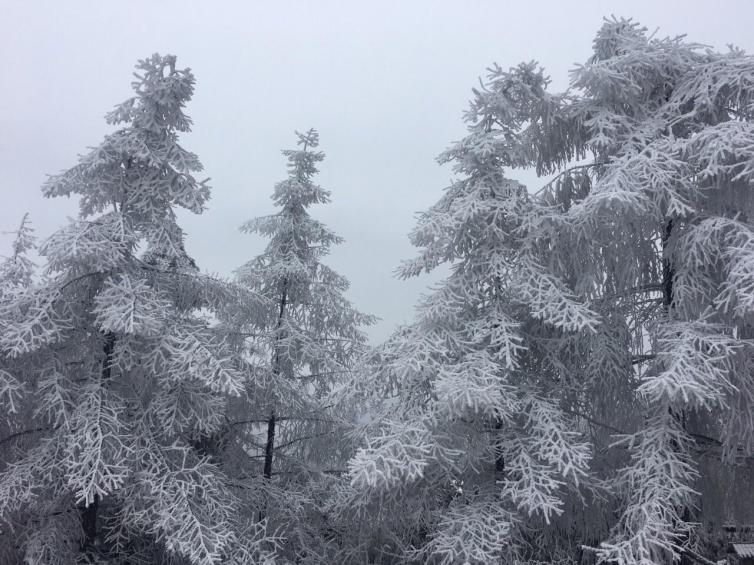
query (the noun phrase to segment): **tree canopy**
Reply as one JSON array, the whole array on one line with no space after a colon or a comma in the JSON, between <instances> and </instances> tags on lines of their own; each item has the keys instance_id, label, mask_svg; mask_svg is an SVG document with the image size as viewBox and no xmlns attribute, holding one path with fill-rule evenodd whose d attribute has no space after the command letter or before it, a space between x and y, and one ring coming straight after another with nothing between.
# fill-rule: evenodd
<instances>
[{"instance_id":1,"label":"tree canopy","mask_svg":"<svg viewBox=\"0 0 754 565\"><path fill-rule=\"evenodd\" d=\"M725 542L754 523L754 202L754 58L735 48L722 53L680 37L660 38L631 20L611 18L598 30L589 60L573 69L568 90L552 93L546 72L533 62L489 68L463 117L468 131L437 159L452 167L454 178L409 234L417 255L399 264L398 277L415 277L444 267L449 274L419 302L413 319L380 345L369 345L364 329L375 321L348 301L348 280L323 262L341 238L309 214L311 206L330 202L330 192L314 181L324 158L316 129L297 134L297 147L283 151L289 174L273 188L274 213L248 221L241 229L268 239L265 251L240 266L233 281L204 274L187 252L176 209L202 213L211 194L198 157L177 143L192 123L183 110L193 94L194 76L171 56L154 55L138 63L133 96L106 116L116 130L42 188L47 197L76 196L81 214L38 244L25 216L9 255L0 264L0 432L0 560L7 563L344 564L616 563L622 565L712 562L725 556ZM515 179L522 170L536 170L540 184L528 187Z\"/></svg>"}]
</instances>

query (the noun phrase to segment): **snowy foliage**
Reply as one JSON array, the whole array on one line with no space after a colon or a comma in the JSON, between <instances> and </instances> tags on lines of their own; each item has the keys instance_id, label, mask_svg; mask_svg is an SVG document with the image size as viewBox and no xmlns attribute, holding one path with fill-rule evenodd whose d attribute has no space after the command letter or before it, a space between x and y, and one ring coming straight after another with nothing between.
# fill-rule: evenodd
<instances>
[{"instance_id":1,"label":"snowy foliage","mask_svg":"<svg viewBox=\"0 0 754 565\"><path fill-rule=\"evenodd\" d=\"M468 115L469 135L440 158L453 163L461 178L448 188L440 201L421 217L410 239L421 249L419 256L401 266L403 276L412 276L450 262L451 276L420 304L415 324L396 333L374 365L377 393L389 395L380 429L350 463L352 483L399 509L407 496L428 496L425 489L446 493L428 525L429 531L417 551L432 563L491 563L506 553L524 555L520 536L530 518L548 521L562 512L564 495L586 476L592 451L580 433L564 409L565 393L559 385L560 375L545 365L538 354L555 337L594 334L602 320L584 300L578 300L566 281L542 266L546 257L532 238L528 218L539 210L522 185L502 176L503 150L493 136L487 108L480 104Z\"/></svg>"},{"instance_id":2,"label":"snowy foliage","mask_svg":"<svg viewBox=\"0 0 754 565\"><path fill-rule=\"evenodd\" d=\"M330 202L330 192L314 182L323 158L316 130L297 134L297 148L284 151L289 175L272 190L276 213L251 220L241 228L269 240L263 252L238 269L235 283L202 274L185 249L176 209L202 213L210 195L198 158L177 143L192 123L183 110L194 92L194 77L171 56L155 55L138 63L133 96L106 116L117 131L43 186L46 197L76 196L81 213L37 246L27 219L22 220L10 253L0 266L0 562L62 565L74 562L197 565L405 563L447 565L574 563L650 565L720 558L712 542L723 521L743 521L739 507L714 493L750 492L754 442L754 59L736 48L722 54L680 38L660 38L628 19L606 19L594 40L592 57L574 69L567 92L550 93L550 80L536 63L489 67L465 114L466 135L438 157L456 176L408 236L419 252L397 270L404 279L443 268L450 274L419 303L415 318L375 349L368 347L363 328L374 321L347 300L348 280L322 262L341 238L308 213L311 206ZM528 188L514 179L518 169L536 170L542 185ZM44 261L39 272L28 256L36 248Z\"/></svg>"},{"instance_id":3,"label":"snowy foliage","mask_svg":"<svg viewBox=\"0 0 754 565\"><path fill-rule=\"evenodd\" d=\"M3 266L0 354L1 398L14 403L14 381L22 381L32 398L14 425L29 447L7 459L0 473L1 515L19 541L16 559L35 564L70 561L70 554L113 563L151 563L163 553L197 564L228 562L245 547L248 554L243 563L275 549L275 540L266 541L264 528L252 530L237 518L238 499L227 484L227 478L193 446L200 436L219 427L227 395L240 394L244 377L230 362L233 353L202 312L211 311L230 294L259 303L252 295L198 273L184 249L182 232L176 222L175 206L201 213L210 192L207 185L192 175L202 169L197 157L178 145L178 133L188 131L191 121L182 111L194 89L194 77L188 69L176 69L176 57L155 55L138 63L133 97L108 115L108 122L123 125L68 170L50 178L43 189L46 196L78 195L81 214L39 246L45 262L44 277L32 282L22 253L30 247L27 225L23 223L11 260ZM6 292L6 283L21 288Z\"/></svg>"},{"instance_id":4,"label":"snowy foliage","mask_svg":"<svg viewBox=\"0 0 754 565\"><path fill-rule=\"evenodd\" d=\"M346 484L340 477L351 450L347 432L354 427L355 407L345 386L358 358L366 346L366 337L361 328L372 323L375 318L358 312L344 295L350 285L346 279L321 262L332 246L343 240L309 214L309 206L330 202L330 192L313 181L324 155L319 149L319 135L314 129L303 133L297 133L297 148L283 151L288 167L288 177L275 185L272 198L278 212L246 222L241 229L270 239L264 251L237 270L237 282L263 300L268 307L246 313L231 312L224 320L223 328L236 343L241 366L245 368L245 402L235 403L228 418L235 447L226 456L241 461L235 465L236 472L253 486L246 496L260 516L265 516L283 539L287 558L295 555L309 563L330 563L333 557L326 531L327 513L317 508L328 493L322 487L325 482L331 490Z\"/></svg>"},{"instance_id":5,"label":"snowy foliage","mask_svg":"<svg viewBox=\"0 0 754 565\"><path fill-rule=\"evenodd\" d=\"M459 177L419 222L411 237L421 254L401 267L403 276L414 276L450 262L452 275L419 306L416 323L397 332L374 360L375 394L389 396L367 444L351 462L352 483L373 496L389 498L398 510L407 496L445 492L423 534L405 532L429 560L446 563L488 563L512 547L518 560L552 560L556 554L528 544L527 521L541 519L537 529L560 528L557 516L580 499L581 513L592 513L588 500L607 499L620 513L609 534L577 519L567 535L578 541L565 549L569 559L580 560L581 546L596 546L591 555L601 561L625 564L668 563L697 546L694 512L704 491L697 468L698 455L718 444L727 462L752 457L752 270L752 129L754 60L737 49L721 54L678 38L658 39L630 20L610 19L599 30L591 59L573 71L568 92L549 93L549 80L534 62L511 68L491 67L465 116L469 134L439 158L453 165ZM483 553L489 542L464 535L462 506L494 496L509 515L496 553ZM533 167L545 180L536 194L504 176ZM453 530L465 542L436 544L440 532ZM601 449L590 452L587 439Z\"/></svg>"}]
</instances>

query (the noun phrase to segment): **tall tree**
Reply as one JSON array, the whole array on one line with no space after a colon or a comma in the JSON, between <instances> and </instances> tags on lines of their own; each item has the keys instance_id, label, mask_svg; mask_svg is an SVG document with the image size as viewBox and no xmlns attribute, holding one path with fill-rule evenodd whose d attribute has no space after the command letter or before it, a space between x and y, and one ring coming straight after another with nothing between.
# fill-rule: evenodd
<instances>
[{"instance_id":1,"label":"tall tree","mask_svg":"<svg viewBox=\"0 0 754 565\"><path fill-rule=\"evenodd\" d=\"M490 107L506 99L509 117L495 113L503 127L497 137L507 154L520 156L520 162L508 161L507 166L536 166L540 172L557 174L540 195L541 208L533 235L551 252L553 270L593 303L605 321L596 341L566 344L586 354L569 362L566 348L557 356L572 374L590 374L580 409L593 420L613 422L625 431L618 447L627 449L627 459L612 485L622 509L621 518L596 552L600 560L622 563L661 563L698 557L695 508L704 507L709 521L719 503L703 493L720 481L723 463L742 462L754 455L754 387L750 330L754 284L751 269L752 233L752 162L754 59L735 48L722 55L679 38L654 38L633 21L607 20L594 41L594 55L573 73L571 91L563 95L547 94L541 73L521 68L492 76L493 91L485 100ZM718 462L701 475L700 456L711 451L718 451ZM606 394L606 387L631 393L616 399ZM727 520L736 521L736 515L725 511ZM523 83L524 89L510 89L513 83Z\"/></svg>"},{"instance_id":2,"label":"tall tree","mask_svg":"<svg viewBox=\"0 0 754 565\"><path fill-rule=\"evenodd\" d=\"M248 386L250 403L236 408L238 419L231 423L250 453L258 455L261 465L256 471L257 482L265 497L259 501L260 513L279 525L289 550L312 561L322 542L318 527L325 518L315 499L328 475L341 473L347 459L341 434L349 424L348 415L333 394L350 374L357 356L365 347L366 337L361 328L372 323L374 318L357 311L345 296L349 282L321 261L342 239L308 214L309 206L330 202L330 192L315 183L314 179L324 155L318 148L319 134L313 129L297 135L298 148L282 151L288 162L288 177L276 185L271 198L280 211L246 222L241 230L270 238L265 250L238 270L238 281L272 305L262 318L235 317L236 330L243 338L251 375Z\"/></svg>"},{"instance_id":3,"label":"tall tree","mask_svg":"<svg viewBox=\"0 0 754 565\"><path fill-rule=\"evenodd\" d=\"M194 448L195 440L221 426L226 397L243 391L243 376L234 370L231 352L205 316L241 295L233 286L199 274L184 249L184 237L175 217L176 206L200 214L209 196L209 186L193 176L202 168L197 156L178 145L178 133L189 132L191 121L183 110L195 87L191 70L176 68L176 57L154 55L138 63L133 88L135 95L107 115L108 124L124 124L71 168L49 179L44 188L45 197L79 196L80 216L46 240L39 249L46 262L44 279L2 303L0 314L0 367L24 365L25 384L33 391L33 445L0 471L0 515L13 529L18 558L30 564L69 563L79 560L114 563L152 563L162 559L200 564L260 562L269 555L262 524L241 521L236 495L216 466Z\"/></svg>"},{"instance_id":4,"label":"tall tree","mask_svg":"<svg viewBox=\"0 0 754 565\"><path fill-rule=\"evenodd\" d=\"M466 114L470 134L444 155L462 176L420 222L412 237L426 251L403 271L410 275L445 261L455 261L451 277L421 309L418 322L394 338L380 372L401 401L399 411L387 413L382 431L352 462L353 482L384 494L413 483L435 493L445 484L444 499L413 539L439 562L493 562L517 537L499 535L505 528L527 542L526 521L516 517L531 470L564 468L587 473L586 459L567 458L582 451L552 448L535 438L523 450L533 465L516 469L520 431L510 426L511 403L524 407L518 418L533 430L544 421L536 406L523 403L529 389L558 407L555 430L585 431L596 448L589 466L603 504L571 504L553 483L537 482L541 515L574 509L569 520L554 520L554 528L539 528L537 543L518 544L521 559L554 559L562 545L569 559L579 559L581 544L592 545L597 560L625 564L667 563L677 559L700 559L695 509L736 522L746 516L711 497L731 463L752 464L754 411L751 328L754 285L751 268L754 58L734 48L724 55L677 38L658 39L630 20L607 20L594 41L594 56L573 72L570 90L551 94L545 73L532 62L506 70L493 65ZM482 466L472 460L456 474L447 472L475 451L453 452L462 440L486 447L488 470L494 458L503 470L496 483L503 499L475 512L476 526L470 529L471 501L482 489L466 485ZM545 180L539 193L529 195L502 176L505 170L533 167ZM450 391L457 391L456 412L440 417ZM487 423L467 409L491 406Z\"/></svg>"},{"instance_id":5,"label":"tall tree","mask_svg":"<svg viewBox=\"0 0 754 565\"><path fill-rule=\"evenodd\" d=\"M410 529L404 536L393 534L399 545L388 549L412 561L446 564L516 562L547 557L532 539L532 531L547 529L587 478L591 449L564 408L570 391L542 353L552 339L595 332L601 320L588 306L575 299L571 288L547 269L547 256L526 237L534 207L523 185L504 176L502 157L495 146L486 142L494 124L485 108L473 107L466 117L470 133L439 158L452 164L459 177L420 219L410 238L421 249L418 257L404 264L399 273L407 278L449 263L452 273L419 305L416 322L393 335L376 359L376 373L370 377L380 384L379 394L389 397L376 432L349 465L354 486L367 494L360 509L368 513L375 504L390 508L381 517L388 522L403 514L400 524Z\"/></svg>"}]
</instances>

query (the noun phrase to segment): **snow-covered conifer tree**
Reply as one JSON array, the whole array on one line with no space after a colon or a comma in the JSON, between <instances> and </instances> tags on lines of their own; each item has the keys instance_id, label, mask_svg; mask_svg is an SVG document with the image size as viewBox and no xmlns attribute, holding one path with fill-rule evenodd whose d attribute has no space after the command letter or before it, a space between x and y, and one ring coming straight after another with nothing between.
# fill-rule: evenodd
<instances>
[{"instance_id":1,"label":"snow-covered conifer tree","mask_svg":"<svg viewBox=\"0 0 754 565\"><path fill-rule=\"evenodd\" d=\"M0 304L11 304L16 297L31 285L35 267L34 263L29 259L28 254L35 246L35 238L29 221L28 214L25 214L15 235L12 246L12 253L0 263ZM24 390L23 379L20 374L23 370L23 364L7 362L6 366L0 366L0 402L9 416L18 413L18 403ZM16 431L11 429L9 433Z\"/></svg>"},{"instance_id":2,"label":"snow-covered conifer tree","mask_svg":"<svg viewBox=\"0 0 754 565\"><path fill-rule=\"evenodd\" d=\"M29 565L78 562L119 563L261 563L271 555L264 539L264 523L243 522L235 493L216 466L195 448L196 441L221 427L226 398L243 391L243 375L234 369L232 352L203 316L242 296L233 286L199 274L184 249L184 236L176 220L175 207L201 213L209 196L209 185L193 176L202 168L197 156L178 145L178 134L189 131L191 122L183 109L195 89L191 70L176 68L176 57L154 55L138 63L133 88L135 95L107 115L108 124L123 124L70 169L50 178L44 188L45 197L78 196L81 214L39 246L45 262L44 278L3 302L0 314L0 367L23 366L24 384L34 396L30 447L5 463L0 473L0 502L5 550Z\"/></svg>"},{"instance_id":3,"label":"snow-covered conifer tree","mask_svg":"<svg viewBox=\"0 0 754 565\"><path fill-rule=\"evenodd\" d=\"M546 386L548 401L557 399L600 448L591 470L603 472L605 492L613 494L621 518L616 522L603 515L609 534L588 528L577 533L580 542L595 546L599 560L624 564L664 563L698 554L693 531L695 508L715 506L703 496L707 485L720 479L700 476L699 457L714 448L725 461L751 461L754 403L751 363L752 277L752 197L754 59L733 48L724 55L678 38L659 39L629 20L608 20L595 38L593 57L573 72L571 89L559 95L548 92L548 79L534 63L506 70L494 65L471 105L471 134L446 155L481 186L502 175L504 169L533 168L548 181L513 224L502 223L490 208L498 194L453 205L463 193L452 188L420 225L418 242L434 253L423 255L412 271L466 254L478 261L454 270L451 281L463 272L494 272L497 264L511 265L501 283L458 284L434 312L447 312L447 299L456 300L468 316L482 314L489 303L468 301L469 289L506 289L503 303L508 311L517 307L558 330L547 336L519 315L507 315L515 323L492 326L507 329L498 340L486 341L507 356L519 346L527 350L512 357L539 387ZM377 485L392 467L381 469L380 451L406 446L389 435L354 461L354 479ZM443 341L428 341L425 328L414 334L433 346L414 366L426 371L453 344L453 351L474 340L449 332L450 322L442 323ZM575 303L589 304L571 323L556 288L566 283ZM436 385L440 371L434 369L422 381L428 401L442 397ZM422 463L403 467L409 478L423 477L426 452L401 456ZM466 369L460 389L470 394L474 372ZM518 377L506 399L516 398L527 380ZM458 223L455 217L474 219L472 226ZM504 252L517 259L502 261L495 256ZM487 229L479 215L501 231ZM489 244L495 253L478 254Z\"/></svg>"},{"instance_id":4,"label":"snow-covered conifer tree","mask_svg":"<svg viewBox=\"0 0 754 565\"><path fill-rule=\"evenodd\" d=\"M452 261L452 275L421 308L417 323L395 335L378 364L386 390L393 390L400 407L388 403L382 430L352 462L353 483L404 497L406 483L417 493L415 517L426 516L427 500L445 483L445 505L431 505L437 515L418 527L413 537L422 553L445 563L488 562L525 535L526 522L515 513L532 509L545 519L565 507L576 512L559 537L546 541L546 527L537 528L539 550L519 552L519 558L549 559L567 537L566 554L576 559L580 544L595 546L597 559L624 564L651 564L699 555L693 528L696 508L716 506L703 494L721 475L700 476L699 457L714 451L726 461L751 462L754 430L751 329L754 284L751 270L754 59L736 48L723 55L679 38L659 39L629 20L608 20L597 35L592 58L573 72L571 89L561 94L548 92L549 78L532 62L508 70L492 66L467 115L471 133L444 155L463 176L422 219L412 237L425 251L402 271L408 275ZM559 470L587 473L584 444L564 441L579 429L597 445L590 467L601 479L595 492L606 502L583 507L559 496ZM503 503L492 504L479 496L480 461L499 461L501 472L492 491ZM516 168L534 168L543 178L543 189L531 196L502 174ZM522 451L520 434L537 427L565 432L557 450L534 438ZM546 412L526 401L530 398L545 400ZM611 508L618 508L619 521L611 519Z\"/></svg>"},{"instance_id":5,"label":"snow-covered conifer tree","mask_svg":"<svg viewBox=\"0 0 754 565\"><path fill-rule=\"evenodd\" d=\"M374 322L374 317L358 312L344 295L350 283L321 261L342 239L308 213L309 206L330 202L330 192L315 183L314 179L324 155L318 148L319 134L313 129L297 135L298 148L282 151L288 162L288 177L275 185L272 199L279 212L251 220L242 226L242 230L269 238L269 242L262 253L237 270L238 282L272 304L264 317L231 316L228 326L241 336L248 369L248 403L234 408L233 432L247 453L257 457L258 464L249 470L257 479L253 483L258 488L257 509L279 527L288 551L312 562L322 558L322 533L327 527L321 499L343 473L348 454L344 434L351 416L348 405L338 401L337 391L350 374L357 357L365 349L366 337L361 328Z\"/></svg>"},{"instance_id":6,"label":"snow-covered conifer tree","mask_svg":"<svg viewBox=\"0 0 754 565\"><path fill-rule=\"evenodd\" d=\"M557 175L541 193L541 204L556 208L542 209L537 237L548 244L556 270L614 324L597 343L582 343L593 384L586 397L605 393L605 385L633 392L600 415L589 404L583 407L591 416L613 420L630 405L640 418L623 418L626 434L619 447L626 447L630 458L620 470L614 488L623 504L622 518L596 553L602 560L621 563L664 563L696 554L693 531L697 507L712 508L717 502L704 498L705 484L720 482L720 465L710 477L700 477L698 459L716 445L719 459L741 462L754 454L754 406L751 333L754 280L752 276L752 196L754 149L754 58L734 49L722 54L678 38L655 38L630 20L608 20L594 40L594 55L573 73L571 92L558 96L537 92L524 107L528 124L507 146L511 152L528 153L527 164ZM572 371L583 371L584 362L570 363ZM497 85L505 81L503 72L493 79Z\"/></svg>"},{"instance_id":7,"label":"snow-covered conifer tree","mask_svg":"<svg viewBox=\"0 0 754 565\"><path fill-rule=\"evenodd\" d=\"M404 264L399 273L407 278L449 263L452 274L421 303L415 323L398 331L376 356L374 380L381 385L377 393L388 397L379 426L349 465L353 486L369 495L353 507L366 513L375 512L385 523L385 529L404 546L388 547L410 561L449 564L515 562L546 557L529 545L532 529L547 530L586 479L591 448L563 408L570 393L560 374L542 354L551 340L574 335L591 335L599 329L600 317L586 304L576 299L572 288L548 270L547 255L527 238L534 206L524 186L504 176L504 157L491 134L496 124L492 110L475 102L466 117L470 133L441 156L439 161L452 163L459 177L432 208L421 216L410 240L421 249L419 257ZM401 536L393 524L409 530Z\"/></svg>"},{"instance_id":8,"label":"snow-covered conifer tree","mask_svg":"<svg viewBox=\"0 0 754 565\"><path fill-rule=\"evenodd\" d=\"M28 366L20 360L4 359L0 367L0 406L4 414L0 421L0 465L5 466L15 458L26 447L24 443L33 428L33 419L29 413L31 400L27 384L28 376L27 372ZM27 214L25 214L13 240L11 254L0 261L0 311L4 310L5 305L10 304L31 285L36 267L27 255L35 246L35 238ZM12 562L15 556L15 544L10 542L11 531L0 530L0 561Z\"/></svg>"},{"instance_id":9,"label":"snow-covered conifer tree","mask_svg":"<svg viewBox=\"0 0 754 565\"><path fill-rule=\"evenodd\" d=\"M35 269L35 265L28 257L28 252L35 248L35 240L34 231L30 224L29 215L25 214L18 229L14 232L15 236L13 242L11 255L7 256L0 265L0 299L15 288L25 288L31 284Z\"/></svg>"}]
</instances>

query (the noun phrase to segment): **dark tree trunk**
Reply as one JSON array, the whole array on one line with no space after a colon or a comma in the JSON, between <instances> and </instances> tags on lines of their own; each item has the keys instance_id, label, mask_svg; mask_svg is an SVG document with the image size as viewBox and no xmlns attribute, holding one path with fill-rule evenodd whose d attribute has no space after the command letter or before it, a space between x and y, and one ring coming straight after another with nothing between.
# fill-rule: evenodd
<instances>
[{"instance_id":1,"label":"dark tree trunk","mask_svg":"<svg viewBox=\"0 0 754 565\"><path fill-rule=\"evenodd\" d=\"M105 336L105 342L103 347L104 357L101 374L102 381L105 382L110 379L113 359L114 348L116 339L114 333L108 332Z\"/></svg>"},{"instance_id":2,"label":"dark tree trunk","mask_svg":"<svg viewBox=\"0 0 754 565\"><path fill-rule=\"evenodd\" d=\"M279 347L280 333L288 300L288 282L285 278L282 283L282 287L281 296L279 304L279 311L276 329L277 331L273 348L272 372L276 379L281 373L281 364ZM265 478L270 479L272 475L272 470L274 454L275 428L276 424L275 417L275 410L273 406L267 425L267 439L265 447L265 456L263 474Z\"/></svg>"},{"instance_id":3,"label":"dark tree trunk","mask_svg":"<svg viewBox=\"0 0 754 565\"><path fill-rule=\"evenodd\" d=\"M502 442L499 437L495 438L496 444L495 476L496 481L502 481L505 477L505 461L502 446ZM495 425L495 429L499 432L502 428L502 421L498 421Z\"/></svg>"},{"instance_id":4,"label":"dark tree trunk","mask_svg":"<svg viewBox=\"0 0 754 565\"><path fill-rule=\"evenodd\" d=\"M85 553L89 554L94 552L96 546L97 530L97 514L99 502L99 496L95 494L93 502L86 506L80 509L82 527L84 534L84 539L82 545L82 549Z\"/></svg>"},{"instance_id":5,"label":"dark tree trunk","mask_svg":"<svg viewBox=\"0 0 754 565\"><path fill-rule=\"evenodd\" d=\"M275 427L276 423L274 411L273 410L267 423L267 438L265 448L265 454L263 474L265 478L270 479L272 475L272 469L274 449L275 433Z\"/></svg>"},{"instance_id":6,"label":"dark tree trunk","mask_svg":"<svg viewBox=\"0 0 754 565\"><path fill-rule=\"evenodd\" d=\"M288 279L283 279L277 324L272 356L272 373L276 379L281 373L281 365L279 345L280 337L280 330L285 316L285 312L288 301ZM267 437L265 447L263 477L269 481L272 477L274 457L276 423L274 403L267 423ZM264 517L267 503L265 502L262 509L259 513L260 522Z\"/></svg>"},{"instance_id":7,"label":"dark tree trunk","mask_svg":"<svg viewBox=\"0 0 754 565\"><path fill-rule=\"evenodd\" d=\"M663 270L662 274L663 304L668 313L672 307L673 301L673 285L674 271L671 260L667 255L667 250L673 227L673 219L668 219L663 229L662 238L662 246L663 258L662 262Z\"/></svg>"}]
</instances>

